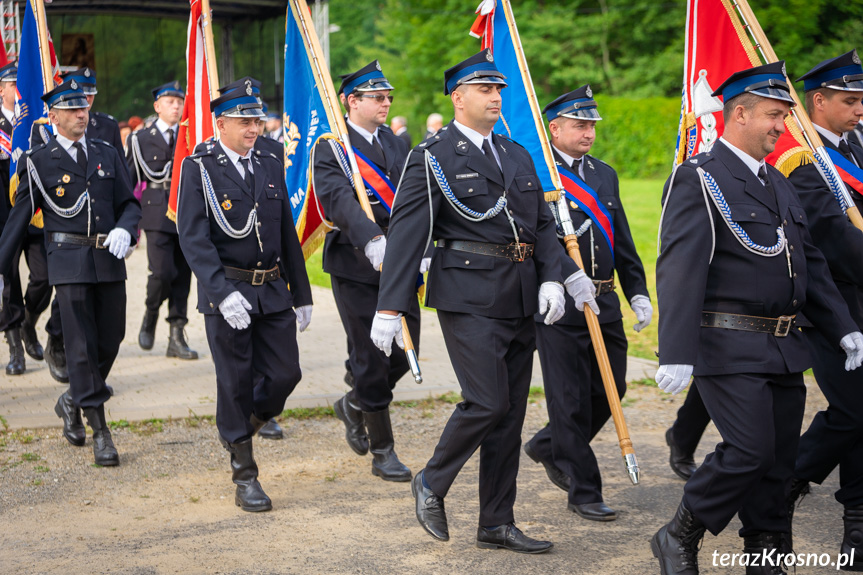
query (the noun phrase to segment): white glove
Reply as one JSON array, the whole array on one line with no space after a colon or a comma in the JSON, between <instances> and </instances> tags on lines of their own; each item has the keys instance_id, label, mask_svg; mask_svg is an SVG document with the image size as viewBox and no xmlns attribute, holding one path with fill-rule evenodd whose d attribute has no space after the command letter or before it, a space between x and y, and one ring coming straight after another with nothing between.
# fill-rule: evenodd
<instances>
[{"instance_id":1,"label":"white glove","mask_svg":"<svg viewBox=\"0 0 863 575\"><path fill-rule=\"evenodd\" d=\"M128 231L121 228L114 228L109 233L103 244L109 251L113 255L119 259L123 259L126 255L126 252L131 243L131 236Z\"/></svg>"},{"instance_id":2,"label":"white glove","mask_svg":"<svg viewBox=\"0 0 863 575\"><path fill-rule=\"evenodd\" d=\"M858 331L846 335L840 340L840 345L847 355L845 366L845 371L851 371L857 369L863 362L863 334Z\"/></svg>"},{"instance_id":3,"label":"white glove","mask_svg":"<svg viewBox=\"0 0 863 575\"><path fill-rule=\"evenodd\" d=\"M405 349L402 334L402 314L393 315L378 313L375 314L370 334L372 342L388 356L391 355L393 338L401 349Z\"/></svg>"},{"instance_id":4,"label":"white glove","mask_svg":"<svg viewBox=\"0 0 863 575\"><path fill-rule=\"evenodd\" d=\"M137 246L137 244L133 244L128 247L125 254L124 258L127 259L133 254Z\"/></svg>"},{"instance_id":5,"label":"white glove","mask_svg":"<svg viewBox=\"0 0 863 575\"><path fill-rule=\"evenodd\" d=\"M545 325L551 325L564 316L565 311L564 307L565 303L563 286L556 282L545 282L540 285L538 296L539 313L546 316L544 321Z\"/></svg>"},{"instance_id":6,"label":"white glove","mask_svg":"<svg viewBox=\"0 0 863 575\"><path fill-rule=\"evenodd\" d=\"M633 296L631 303L631 309L634 312L639 323L635 324L633 328L636 332L639 332L651 323L653 312L653 308L648 297L640 294Z\"/></svg>"},{"instance_id":7,"label":"white glove","mask_svg":"<svg viewBox=\"0 0 863 575\"><path fill-rule=\"evenodd\" d=\"M304 305L306 306L301 306L294 309L297 319L299 330L300 332L304 332L309 325L311 321L312 311L313 305Z\"/></svg>"},{"instance_id":8,"label":"white glove","mask_svg":"<svg viewBox=\"0 0 863 575\"><path fill-rule=\"evenodd\" d=\"M419 273L422 274L426 273L430 268L432 259L424 256L421 261L419 269Z\"/></svg>"},{"instance_id":9,"label":"white glove","mask_svg":"<svg viewBox=\"0 0 863 575\"><path fill-rule=\"evenodd\" d=\"M671 364L669 365L660 365L660 366L655 376L655 380L661 390L675 395L686 388L690 381L694 366L685 364Z\"/></svg>"},{"instance_id":10,"label":"white glove","mask_svg":"<svg viewBox=\"0 0 863 575\"><path fill-rule=\"evenodd\" d=\"M246 298L238 291L234 291L225 298L219 305L219 309L227 323L234 329L245 329L250 326L251 321L248 312L252 307Z\"/></svg>"},{"instance_id":11,"label":"white glove","mask_svg":"<svg viewBox=\"0 0 863 575\"><path fill-rule=\"evenodd\" d=\"M379 271L383 262L386 248L386 236L378 236L368 242L364 248L364 253L371 263L371 264L374 269Z\"/></svg>"},{"instance_id":12,"label":"white glove","mask_svg":"<svg viewBox=\"0 0 863 575\"><path fill-rule=\"evenodd\" d=\"M597 316L600 312L599 308L595 301L596 288L591 279L587 276L582 269L569 276L564 282L564 285L568 294L573 298L577 310L583 311L586 303Z\"/></svg>"}]
</instances>

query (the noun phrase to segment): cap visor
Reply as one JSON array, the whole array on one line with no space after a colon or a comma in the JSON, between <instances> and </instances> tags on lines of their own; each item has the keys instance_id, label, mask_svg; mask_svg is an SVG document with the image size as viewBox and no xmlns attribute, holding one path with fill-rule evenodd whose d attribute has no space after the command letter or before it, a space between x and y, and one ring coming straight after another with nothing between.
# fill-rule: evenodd
<instances>
[{"instance_id":1,"label":"cap visor","mask_svg":"<svg viewBox=\"0 0 863 575\"><path fill-rule=\"evenodd\" d=\"M266 117L261 108L232 108L221 114L221 117L225 117L246 118L250 117L261 118L266 118Z\"/></svg>"},{"instance_id":2,"label":"cap visor","mask_svg":"<svg viewBox=\"0 0 863 575\"><path fill-rule=\"evenodd\" d=\"M784 101L796 107L796 103L790 95L788 91L772 87L765 87L750 91L750 93L767 98Z\"/></svg>"},{"instance_id":3,"label":"cap visor","mask_svg":"<svg viewBox=\"0 0 863 575\"><path fill-rule=\"evenodd\" d=\"M839 85L831 85L825 86L834 90L845 91L863 91L863 80L856 80L848 82Z\"/></svg>"},{"instance_id":4,"label":"cap visor","mask_svg":"<svg viewBox=\"0 0 863 575\"><path fill-rule=\"evenodd\" d=\"M75 97L67 99L59 101L52 106L52 108L59 109L76 109L87 108L90 106L85 97Z\"/></svg>"},{"instance_id":5,"label":"cap visor","mask_svg":"<svg viewBox=\"0 0 863 575\"><path fill-rule=\"evenodd\" d=\"M602 120L597 108L587 108L559 114L559 116L574 119L578 119L596 121Z\"/></svg>"},{"instance_id":6,"label":"cap visor","mask_svg":"<svg viewBox=\"0 0 863 575\"><path fill-rule=\"evenodd\" d=\"M392 90L395 88L387 81L381 81L359 87L354 89L354 91L363 92L375 91L382 90Z\"/></svg>"},{"instance_id":7,"label":"cap visor","mask_svg":"<svg viewBox=\"0 0 863 575\"><path fill-rule=\"evenodd\" d=\"M508 86L507 82L502 78L495 76L482 76L480 77L472 78L468 80L460 81L457 85L478 84L499 84L504 86L504 87Z\"/></svg>"}]
</instances>

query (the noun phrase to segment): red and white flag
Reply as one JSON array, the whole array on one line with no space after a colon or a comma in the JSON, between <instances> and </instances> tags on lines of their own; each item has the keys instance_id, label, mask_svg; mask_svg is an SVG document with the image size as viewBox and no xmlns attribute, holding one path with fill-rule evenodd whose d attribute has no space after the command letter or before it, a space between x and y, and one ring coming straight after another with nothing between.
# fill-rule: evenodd
<instances>
[{"instance_id":1,"label":"red and white flag","mask_svg":"<svg viewBox=\"0 0 863 575\"><path fill-rule=\"evenodd\" d=\"M178 186L180 182L180 172L183 159L192 154L196 146L214 135L214 128L210 104L210 91L211 81L205 48L205 37L202 26L203 20L201 4L200 0L189 0L191 9L188 30L188 41L186 54L187 64L187 86L182 117L179 127L172 169L172 179L167 216L175 222L178 197Z\"/></svg>"},{"instance_id":2,"label":"red and white flag","mask_svg":"<svg viewBox=\"0 0 863 575\"><path fill-rule=\"evenodd\" d=\"M693 155L710 150L723 131L722 100L711 95L731 73L761 65L762 61L753 42L749 36L734 5L731 0L688 0L684 65L683 96L675 164L679 164ZM765 160L787 175L796 167L812 161L812 154L794 118L789 115L785 122L787 130L780 138L774 151Z\"/></svg>"}]
</instances>

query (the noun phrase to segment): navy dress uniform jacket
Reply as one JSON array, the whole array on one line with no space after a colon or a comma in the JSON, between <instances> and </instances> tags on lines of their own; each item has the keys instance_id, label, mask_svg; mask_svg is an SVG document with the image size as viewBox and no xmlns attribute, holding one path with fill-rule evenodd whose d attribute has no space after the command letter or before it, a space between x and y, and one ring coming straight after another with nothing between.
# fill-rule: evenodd
<instances>
[{"instance_id":1,"label":"navy dress uniform jacket","mask_svg":"<svg viewBox=\"0 0 863 575\"><path fill-rule=\"evenodd\" d=\"M285 188L282 164L267 154L252 152L255 190L249 190L236 167L231 164L220 143L216 142L212 147L185 159L182 168L178 203L177 226L180 231L180 243L187 260L198 280L198 311L204 314L220 314L218 306L231 292L240 291L253 307L250 313L268 314L312 304L311 288L305 270L305 262L296 232ZM211 208L205 204L201 173L197 160L201 161L208 173L223 214L233 228L239 230L245 226L251 210L257 208L262 252L254 228L245 238L235 239L225 234L208 212ZM282 278L255 286L248 282L226 278L224 265L247 270L281 268Z\"/></svg>"},{"instance_id":2,"label":"navy dress uniform jacket","mask_svg":"<svg viewBox=\"0 0 863 575\"><path fill-rule=\"evenodd\" d=\"M429 274L426 305L445 311L475 314L492 318L525 318L537 313L539 284L550 281L561 282L561 248L555 237L555 222L547 204L530 154L518 144L497 134L492 138L500 156L502 173L493 158L488 158L451 123L447 128L414 148L408 158L391 217L392 229L387 243L398 248L388 249L382 274L378 308L406 313L415 294L416 273L429 233L430 219L433 219L432 240L446 239L508 244L514 241L512 226L503 211L491 219L480 222L469 222L449 204L429 171L432 190L428 193L425 151L437 158L454 196L468 207L480 213L492 208L503 193L507 192L507 209L511 212L521 242L535 244L533 256L520 263L503 258L440 248L435 249Z\"/></svg>"},{"instance_id":3,"label":"navy dress uniform jacket","mask_svg":"<svg viewBox=\"0 0 863 575\"><path fill-rule=\"evenodd\" d=\"M677 167L671 191L667 183L663 198L665 210L661 231L661 251L657 263L657 287L659 311L659 359L661 364L694 364L694 376L748 373L786 374L802 372L811 365L806 339L798 329L792 329L786 338L771 334L701 327L701 311L709 311L769 317L798 314L805 308L806 317L837 346L842 336L857 330L839 293L832 281L823 254L813 246L807 226L807 216L792 185L772 166L766 166L776 195L775 203L758 177L720 140L710 152L697 155ZM695 169L700 167L713 176L729 205L731 216L758 245L771 246L777 242L776 228L783 225L787 236L792 269L790 278L785 252L771 258L753 254L740 245L711 201L709 216L699 176ZM712 226L715 230L715 249L711 259Z\"/></svg>"},{"instance_id":4,"label":"navy dress uniform jacket","mask_svg":"<svg viewBox=\"0 0 863 575\"><path fill-rule=\"evenodd\" d=\"M380 273L372 267L364 252L364 247L373 238L386 233L389 225L390 215L384 206L380 204L371 191L367 190L375 221L370 220L360 206L353 187L345 174L328 141L320 141L315 149L314 175L315 193L323 208L325 216L337 228L328 232L325 239L323 254L323 270L331 275L361 283L377 285L380 279ZM408 150L403 141L392 133L386 126L378 128L378 138L384 153L387 166L379 166L395 186L398 186ZM348 124L351 145L359 150L366 157L373 160L375 153L371 144Z\"/></svg>"},{"instance_id":5,"label":"navy dress uniform jacket","mask_svg":"<svg viewBox=\"0 0 863 575\"><path fill-rule=\"evenodd\" d=\"M808 215L810 233L813 241L824 254L834 281L849 308L852 318L856 321L858 328L863 329L863 268L860 264L863 259L863 233L850 224L831 191L827 187L815 164L811 163L795 169L789 176L789 181L795 186L801 203ZM850 148L859 165L863 167L863 150L854 144ZM863 208L863 197L853 189L848 189L859 210ZM839 151L830 141L823 139L824 147Z\"/></svg>"},{"instance_id":6,"label":"navy dress uniform jacket","mask_svg":"<svg viewBox=\"0 0 863 575\"><path fill-rule=\"evenodd\" d=\"M637 294L649 297L643 265L637 253L624 209L620 199L618 175L610 165L586 154L583 158L585 182L596 192L599 201L611 214L614 227L614 251L613 255L596 222L577 240L585 272L591 279L602 281L612 279L616 270L627 303ZM598 319L601 324L616 322L622 319L620 300L616 290L602 295L597 294L596 301L600 308ZM565 306L565 314L555 325L570 325L586 327L586 320L583 312L576 310L573 299L568 297ZM584 211L567 202L574 228L578 230L588 217ZM564 279L578 270L577 266L565 250L561 264ZM553 148L553 155L557 164L564 164L563 160ZM592 259L590 233L592 228L594 236ZM544 316L536 315L536 321L544 321ZM596 265L596 270L590 265L593 260Z\"/></svg>"},{"instance_id":7,"label":"navy dress uniform jacket","mask_svg":"<svg viewBox=\"0 0 863 575\"><path fill-rule=\"evenodd\" d=\"M86 139L88 158L86 173L52 136L48 143L33 148L27 153L38 173L46 193L59 208L70 208L86 190L91 198L90 235L106 234L116 227L126 230L131 236L134 245L141 213L140 205L133 195L127 173L117 152L111 145L100 140ZM32 216L32 208L42 208L47 252L49 281L51 285L124 281L126 277L125 261L114 256L106 249L51 241L49 233L60 232L82 235L88 234L88 210L86 206L72 218L61 217L45 204L41 193L34 182L31 188L26 167L26 157L19 162L19 184L16 200L0 242L0 269L4 275L8 274L14 254L21 243Z\"/></svg>"},{"instance_id":8,"label":"navy dress uniform jacket","mask_svg":"<svg viewBox=\"0 0 863 575\"><path fill-rule=\"evenodd\" d=\"M143 159L151 171L159 173L173 158L174 150L167 142L155 124L149 128L139 130L130 135L126 153L126 157L130 176L134 187L141 181L147 181L147 187L143 190L141 200L143 215L140 228L146 231L156 231L173 234L177 234L176 224L167 217L168 202L170 193L170 175L164 184L154 184L149 181L140 166L136 167L132 148L135 138L138 141Z\"/></svg>"}]
</instances>

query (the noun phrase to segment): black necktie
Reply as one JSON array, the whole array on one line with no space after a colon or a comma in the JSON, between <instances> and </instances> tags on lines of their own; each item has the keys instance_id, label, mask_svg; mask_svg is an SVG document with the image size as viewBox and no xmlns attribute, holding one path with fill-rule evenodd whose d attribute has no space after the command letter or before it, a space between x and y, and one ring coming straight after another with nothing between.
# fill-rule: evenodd
<instances>
[{"instance_id":1,"label":"black necktie","mask_svg":"<svg viewBox=\"0 0 863 575\"><path fill-rule=\"evenodd\" d=\"M489 158L492 163L500 169L500 165L499 165L495 156L493 152L488 137L483 139L482 149L485 155Z\"/></svg>"},{"instance_id":2,"label":"black necktie","mask_svg":"<svg viewBox=\"0 0 863 575\"><path fill-rule=\"evenodd\" d=\"M773 200L775 199L775 194L774 189L767 174L766 165L762 164L759 168L758 172L758 176L763 183L765 188L768 192L770 199Z\"/></svg>"},{"instance_id":3,"label":"black necktie","mask_svg":"<svg viewBox=\"0 0 863 575\"><path fill-rule=\"evenodd\" d=\"M574 159L571 166L571 169L574 174L580 177L581 177L580 168L582 162L582 158L578 158L580 159Z\"/></svg>"},{"instance_id":4,"label":"black necktie","mask_svg":"<svg viewBox=\"0 0 863 575\"><path fill-rule=\"evenodd\" d=\"M87 158L83 146L80 142L74 142L72 146L76 149L77 155L77 162L86 175L87 167Z\"/></svg>"},{"instance_id":5,"label":"black necktie","mask_svg":"<svg viewBox=\"0 0 863 575\"><path fill-rule=\"evenodd\" d=\"M239 160L241 164L244 169L244 178L245 182L249 188L249 190L254 191L253 176L251 172L248 158L240 158Z\"/></svg>"},{"instance_id":6,"label":"black necktie","mask_svg":"<svg viewBox=\"0 0 863 575\"><path fill-rule=\"evenodd\" d=\"M375 152L378 157L374 160L379 160L379 166L386 167L386 161L383 149L377 137L373 136L372 142L372 146Z\"/></svg>"},{"instance_id":7,"label":"black necktie","mask_svg":"<svg viewBox=\"0 0 863 575\"><path fill-rule=\"evenodd\" d=\"M856 165L857 163L850 146L848 142L844 139L841 139L838 147L841 154L850 161Z\"/></svg>"},{"instance_id":8,"label":"black necktie","mask_svg":"<svg viewBox=\"0 0 863 575\"><path fill-rule=\"evenodd\" d=\"M169 127L168 132L168 144L169 148L173 153L175 142L175 136L174 129Z\"/></svg>"}]
</instances>

